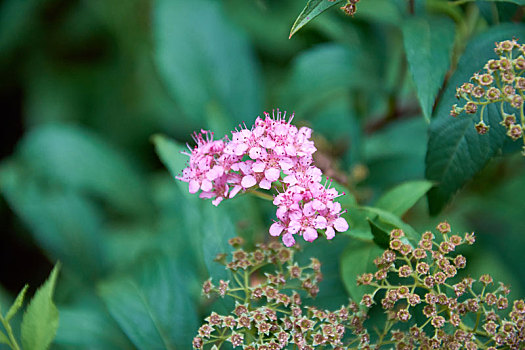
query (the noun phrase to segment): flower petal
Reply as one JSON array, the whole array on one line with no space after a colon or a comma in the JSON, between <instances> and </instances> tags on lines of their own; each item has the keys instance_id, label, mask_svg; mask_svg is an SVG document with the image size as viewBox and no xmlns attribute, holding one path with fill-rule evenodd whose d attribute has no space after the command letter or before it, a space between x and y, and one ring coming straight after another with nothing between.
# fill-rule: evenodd
<instances>
[{"instance_id":1,"label":"flower petal","mask_svg":"<svg viewBox=\"0 0 525 350\"><path fill-rule=\"evenodd\" d=\"M199 182L195 180L191 180L189 183L189 192L193 194L194 193L198 192L200 186Z\"/></svg>"},{"instance_id":2,"label":"flower petal","mask_svg":"<svg viewBox=\"0 0 525 350\"><path fill-rule=\"evenodd\" d=\"M342 232L347 231L349 227L347 222L344 218L340 217L334 221L334 227L338 232Z\"/></svg>"},{"instance_id":3,"label":"flower petal","mask_svg":"<svg viewBox=\"0 0 525 350\"><path fill-rule=\"evenodd\" d=\"M311 227L307 227L304 232L303 235L303 237L306 241L311 242L318 238L318 231Z\"/></svg>"},{"instance_id":4,"label":"flower petal","mask_svg":"<svg viewBox=\"0 0 525 350\"><path fill-rule=\"evenodd\" d=\"M241 181L241 186L244 188L248 188L254 186L257 182L254 176L250 175L246 175L248 176L244 176Z\"/></svg>"},{"instance_id":5,"label":"flower petal","mask_svg":"<svg viewBox=\"0 0 525 350\"><path fill-rule=\"evenodd\" d=\"M280 222L276 222L272 224L269 230L270 235L273 236L278 236L280 235L284 228Z\"/></svg>"},{"instance_id":6,"label":"flower petal","mask_svg":"<svg viewBox=\"0 0 525 350\"><path fill-rule=\"evenodd\" d=\"M269 181L265 178L260 181L259 186L260 188L268 190L271 189L271 182Z\"/></svg>"},{"instance_id":7,"label":"flower petal","mask_svg":"<svg viewBox=\"0 0 525 350\"><path fill-rule=\"evenodd\" d=\"M285 233L287 234L283 235L283 242L286 247L290 247L294 245L295 244L295 240L292 234L290 233Z\"/></svg>"},{"instance_id":8,"label":"flower petal","mask_svg":"<svg viewBox=\"0 0 525 350\"><path fill-rule=\"evenodd\" d=\"M333 228L331 227L327 227L326 231L325 232L327 239L331 240L332 239L335 237L335 232Z\"/></svg>"},{"instance_id":9,"label":"flower petal","mask_svg":"<svg viewBox=\"0 0 525 350\"><path fill-rule=\"evenodd\" d=\"M265 175L266 179L272 182L273 182L279 179L280 175L280 170L275 168L270 168L265 171Z\"/></svg>"},{"instance_id":10,"label":"flower petal","mask_svg":"<svg viewBox=\"0 0 525 350\"><path fill-rule=\"evenodd\" d=\"M252 166L253 173L254 172L259 173L264 171L266 167L266 163L260 161L256 161Z\"/></svg>"},{"instance_id":11,"label":"flower petal","mask_svg":"<svg viewBox=\"0 0 525 350\"><path fill-rule=\"evenodd\" d=\"M210 192L213 187L213 186L212 182L206 179L202 181L201 188L202 190L208 192L209 190Z\"/></svg>"}]
</instances>

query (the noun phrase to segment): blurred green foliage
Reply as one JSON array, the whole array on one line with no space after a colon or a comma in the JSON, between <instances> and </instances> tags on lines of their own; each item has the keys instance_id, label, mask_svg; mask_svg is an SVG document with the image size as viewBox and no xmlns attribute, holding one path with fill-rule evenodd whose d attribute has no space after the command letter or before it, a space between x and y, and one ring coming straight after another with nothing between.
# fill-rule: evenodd
<instances>
[{"instance_id":1,"label":"blurred green foliage","mask_svg":"<svg viewBox=\"0 0 525 350\"><path fill-rule=\"evenodd\" d=\"M353 19L332 8L307 24L289 40L290 28L305 5L305 0L128 0L4 0L0 2L0 97L7 111L7 134L22 130L19 141L5 146L9 154L0 163L1 214L11 218L3 233L21 246L36 246L49 262L62 261L63 267L55 292L61 320L53 349L187 349L202 317L222 305L200 298L200 284L210 275L227 279L226 271L212 261L216 254L228 250L227 239L240 234L252 244L269 239L267 231L274 213L271 203L246 196L222 203L218 208L187 193L186 185L173 180L187 160L178 153L195 129L210 128L220 137L244 121L249 125L262 111L277 108L296 112L295 124L312 126L318 151L317 166L345 186L348 196L342 199L351 229L331 242L304 243L301 257L318 256L323 263L324 280L316 304L331 308L364 291L355 289L355 278L381 250L375 243L384 228L401 226L414 236L446 218L457 231L477 231L479 243L467 254L473 276L486 271L511 284L517 296L525 290L525 271L523 263L525 198L525 165L514 145L506 144L496 121L488 136L477 136L470 119L451 119L448 115L456 87L491 58L493 41L525 36L525 28L518 4L498 2L469 2L456 6L440 0L362 0ZM0 305L4 311L20 287L29 282L31 295L44 276L34 281L8 276L18 285L0 289ZM2 273L9 274L9 264L37 270L37 264L19 247L3 260ZM428 196L432 218L428 213L425 194L433 184ZM171 174L163 167L154 151L155 147Z\"/></svg>"}]
</instances>

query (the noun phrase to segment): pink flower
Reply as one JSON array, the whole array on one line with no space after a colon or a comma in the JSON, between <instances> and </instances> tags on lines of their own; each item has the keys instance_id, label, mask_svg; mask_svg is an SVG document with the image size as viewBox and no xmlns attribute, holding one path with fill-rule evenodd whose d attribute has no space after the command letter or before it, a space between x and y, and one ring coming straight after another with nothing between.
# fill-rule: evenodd
<instances>
[{"instance_id":1,"label":"pink flower","mask_svg":"<svg viewBox=\"0 0 525 350\"><path fill-rule=\"evenodd\" d=\"M196 145L188 154L190 158L188 166L177 179L188 182L190 194L201 191L199 197L213 199L212 204L217 205L226 198L232 198L241 191L257 189L270 190L278 181L283 190L275 196L273 203L277 206L276 215L278 220L271 225L269 232L271 236L281 236L286 247L295 244L295 235L302 235L305 240L311 242L318 238L320 230L325 230L326 239L332 239L336 232L343 232L349 228L345 219L341 217L342 212L340 204L334 201L340 194L328 184L322 185L322 171L313 165L313 153L317 150L310 139L312 130L306 127L298 129L291 123L293 115L287 120L285 115L278 110L271 115L265 112L264 118L258 117L251 129L241 125L240 130L233 131L230 139L214 140L212 132L203 130L193 135Z\"/></svg>"}]
</instances>

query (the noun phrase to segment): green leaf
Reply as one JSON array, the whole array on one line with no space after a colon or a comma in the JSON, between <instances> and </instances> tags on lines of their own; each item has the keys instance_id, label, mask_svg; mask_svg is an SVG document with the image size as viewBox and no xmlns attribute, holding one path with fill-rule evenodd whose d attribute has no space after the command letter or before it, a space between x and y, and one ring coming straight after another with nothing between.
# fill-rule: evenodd
<instances>
[{"instance_id":1,"label":"green leaf","mask_svg":"<svg viewBox=\"0 0 525 350\"><path fill-rule=\"evenodd\" d=\"M341 262L339 258L343 253L348 243L355 239L342 234L337 234L331 241L324 238L320 238L314 242L300 242L301 249L296 256L297 262L301 265L308 265L312 256L318 258L322 265L323 279L319 285L319 293L315 299L315 305L320 308L333 310L348 302L348 297L340 274L341 268Z\"/></svg>"},{"instance_id":2,"label":"green leaf","mask_svg":"<svg viewBox=\"0 0 525 350\"><path fill-rule=\"evenodd\" d=\"M346 93L350 90L369 91L376 91L379 85L378 58L360 45L349 47L333 43L323 43L315 46L301 53L293 62L291 75L286 84L283 94L288 106L293 106L293 110L300 114L310 113L321 105L334 101L334 96Z\"/></svg>"},{"instance_id":3,"label":"green leaf","mask_svg":"<svg viewBox=\"0 0 525 350\"><path fill-rule=\"evenodd\" d=\"M189 157L181 152L185 151L189 151L187 147L180 144L175 141L170 139L163 135L158 134L151 137L153 143L154 143L156 152L162 162L169 171L173 178L182 174L182 170L187 167ZM188 193L187 184L182 182L179 180L175 180L180 190L185 194L187 198L191 198L196 197Z\"/></svg>"},{"instance_id":4,"label":"green leaf","mask_svg":"<svg viewBox=\"0 0 525 350\"><path fill-rule=\"evenodd\" d=\"M404 8L407 8L403 2L388 0L374 0L372 1L362 1L357 4L357 10L354 17L356 20L395 26L399 26L406 18L402 13Z\"/></svg>"},{"instance_id":5,"label":"green leaf","mask_svg":"<svg viewBox=\"0 0 525 350\"><path fill-rule=\"evenodd\" d=\"M343 209L348 209L357 205L357 202L355 197L351 192L346 186L342 185L335 181L333 181L331 185L331 187L335 188L338 192L338 193L343 194L344 192L344 195L340 196L337 200L341 205Z\"/></svg>"},{"instance_id":6,"label":"green leaf","mask_svg":"<svg viewBox=\"0 0 525 350\"><path fill-rule=\"evenodd\" d=\"M412 181L401 184L388 191L379 198L375 204L375 207L388 211L396 215L401 216L407 212L411 207L415 205L418 200L424 196L433 185L430 181L421 180L419 181Z\"/></svg>"},{"instance_id":7,"label":"green leaf","mask_svg":"<svg viewBox=\"0 0 525 350\"><path fill-rule=\"evenodd\" d=\"M197 329L197 320L194 307L185 285L180 277L182 270L175 265L173 261L165 257L152 257L151 259L143 261L141 265L134 269L134 274L126 277L119 277L99 284L98 290L111 315L128 337L138 349L164 349L187 348Z\"/></svg>"},{"instance_id":8,"label":"green leaf","mask_svg":"<svg viewBox=\"0 0 525 350\"><path fill-rule=\"evenodd\" d=\"M178 103L185 117L180 119L180 127L191 130L203 127L210 108L219 114L229 116L230 130L241 121L253 118L260 113L261 98L260 79L255 58L248 41L227 19L223 12L221 2L200 0L182 1L161 0L155 2L153 28L156 51L155 58L160 73L171 95Z\"/></svg>"},{"instance_id":9,"label":"green leaf","mask_svg":"<svg viewBox=\"0 0 525 350\"><path fill-rule=\"evenodd\" d=\"M39 288L30 302L24 314L21 326L21 338L23 349L40 350L48 349L54 338L58 328L59 320L58 310L52 300L57 277L60 267L60 263L57 263L46 282Z\"/></svg>"},{"instance_id":10,"label":"green leaf","mask_svg":"<svg viewBox=\"0 0 525 350\"><path fill-rule=\"evenodd\" d=\"M293 25L290 32L289 39L300 29L316 17L328 9L343 2L343 0L336 1L320 0L309 0L305 7L299 15Z\"/></svg>"},{"instance_id":11,"label":"green leaf","mask_svg":"<svg viewBox=\"0 0 525 350\"><path fill-rule=\"evenodd\" d=\"M454 42L455 29L454 24L450 19L442 17L432 17L428 18L416 17L412 17L405 20L402 27L405 51L409 67L417 89L416 89L419 101L425 117L430 120L435 99L442 84L450 65L450 58L452 49Z\"/></svg>"},{"instance_id":12,"label":"green leaf","mask_svg":"<svg viewBox=\"0 0 525 350\"><path fill-rule=\"evenodd\" d=\"M474 127L480 118L463 115L454 118L449 115L452 105L457 102L455 95L455 89L463 83L468 82L473 73L480 71L488 60L496 57L494 53L494 42L516 37L525 37L525 26L506 24L499 26L493 27L487 32L477 37L470 42L460 60L456 71L450 80L436 109L435 116L431 121L426 160L426 178L438 184L428 192L429 210L432 215L437 214L460 188L485 166L489 160L500 152L506 138L505 133L505 128L498 123L501 119L499 109L493 105L489 105L486 111L485 120L492 127L487 135L478 135Z\"/></svg>"},{"instance_id":13,"label":"green leaf","mask_svg":"<svg viewBox=\"0 0 525 350\"><path fill-rule=\"evenodd\" d=\"M368 222L370 215L367 211L362 209L358 207L354 207L349 209L343 216L347 221L349 225L349 230L343 233L352 237L357 238L363 240L371 240L373 237L371 233L370 226Z\"/></svg>"},{"instance_id":14,"label":"green leaf","mask_svg":"<svg viewBox=\"0 0 525 350\"><path fill-rule=\"evenodd\" d=\"M374 238L373 239L374 243L383 249L388 249L390 240L390 232L396 227L384 223L380 223L376 218L376 220L368 219L368 222L370 226L372 234Z\"/></svg>"},{"instance_id":15,"label":"green leaf","mask_svg":"<svg viewBox=\"0 0 525 350\"><path fill-rule=\"evenodd\" d=\"M67 188L89 193L105 200L110 204L126 213L138 214L143 213L148 202L146 186L136 169L132 167L128 160L111 145L97 135L79 127L63 124L47 124L34 129L26 135L19 145L18 152L24 164L31 169L35 177L41 178L44 182L58 184Z\"/></svg>"},{"instance_id":16,"label":"green leaf","mask_svg":"<svg viewBox=\"0 0 525 350\"><path fill-rule=\"evenodd\" d=\"M16 314L18 310L22 307L25 295L27 290L29 286L26 284L21 291L20 291L12 305L8 311L5 317L5 319L8 323L10 321L12 317Z\"/></svg>"},{"instance_id":17,"label":"green leaf","mask_svg":"<svg viewBox=\"0 0 525 350\"><path fill-rule=\"evenodd\" d=\"M9 345L11 344L7 336L1 331L0 332L0 344L5 344Z\"/></svg>"},{"instance_id":18,"label":"green leaf","mask_svg":"<svg viewBox=\"0 0 525 350\"><path fill-rule=\"evenodd\" d=\"M341 257L341 277L348 292L354 301L359 302L361 301L363 295L373 291L370 286L357 286L356 280L358 276L368 272L374 271L375 267L373 260L382 254L383 250L370 240L352 240L348 245Z\"/></svg>"},{"instance_id":19,"label":"green leaf","mask_svg":"<svg viewBox=\"0 0 525 350\"><path fill-rule=\"evenodd\" d=\"M369 218L376 220L376 215L379 222L383 223L378 225L385 229L389 226L388 232L392 229L397 228L402 229L405 233L407 239L406 243L416 246L419 240L420 240L420 236L418 232L408 224L404 222L401 218L396 215L382 209L373 207L362 207L362 209L368 212ZM378 221L374 221L377 225Z\"/></svg>"},{"instance_id":20,"label":"green leaf","mask_svg":"<svg viewBox=\"0 0 525 350\"><path fill-rule=\"evenodd\" d=\"M209 273L214 279L227 279L229 275L224 266L219 264L214 261L215 257L220 253L229 253L234 249L227 243L229 239L235 237L235 228L229 217L225 207L215 207L206 203L203 209L203 221L201 224L202 246L202 253L204 261Z\"/></svg>"},{"instance_id":21,"label":"green leaf","mask_svg":"<svg viewBox=\"0 0 525 350\"><path fill-rule=\"evenodd\" d=\"M63 262L80 276L87 281L97 279L102 272L105 262L100 243L102 239L101 232L103 216L99 208L86 198L70 190L59 189L36 182L34 175L31 170L16 162L3 163L0 169L0 189L13 210L29 228L33 237L44 250L52 257Z\"/></svg>"},{"instance_id":22,"label":"green leaf","mask_svg":"<svg viewBox=\"0 0 525 350\"><path fill-rule=\"evenodd\" d=\"M79 301L75 301L73 305L59 306L60 318L61 321L53 344L64 349L85 349L110 350L114 349L127 350L131 350L135 348L106 310L105 306L100 299L93 295L93 299L89 300L83 299Z\"/></svg>"},{"instance_id":23,"label":"green leaf","mask_svg":"<svg viewBox=\"0 0 525 350\"><path fill-rule=\"evenodd\" d=\"M424 178L424 164L427 140L426 136L428 132L428 124L424 119L417 117L391 123L388 127L373 134L366 138L364 147L366 162L369 169L369 175L364 184L373 186L383 191L402 182Z\"/></svg>"},{"instance_id":24,"label":"green leaf","mask_svg":"<svg viewBox=\"0 0 525 350\"><path fill-rule=\"evenodd\" d=\"M354 98L349 98L348 94L339 94L330 98L325 105L308 112L304 117L307 117L310 125L317 135L321 135L333 145L337 145L337 147L346 148L344 155L341 156L341 168L347 168L361 162L363 139L363 128L357 116L357 104ZM339 198L340 201L346 201L346 198ZM348 194L348 190L342 190ZM332 121L329 123L325 122L328 120ZM333 127L337 124L337 128Z\"/></svg>"},{"instance_id":25,"label":"green leaf","mask_svg":"<svg viewBox=\"0 0 525 350\"><path fill-rule=\"evenodd\" d=\"M513 3L520 6L525 6L525 0L481 0L479 1L496 2L508 2ZM451 1L450 3L455 5L459 5L470 2L477 1L475 0L457 0L455 1Z\"/></svg>"}]
</instances>

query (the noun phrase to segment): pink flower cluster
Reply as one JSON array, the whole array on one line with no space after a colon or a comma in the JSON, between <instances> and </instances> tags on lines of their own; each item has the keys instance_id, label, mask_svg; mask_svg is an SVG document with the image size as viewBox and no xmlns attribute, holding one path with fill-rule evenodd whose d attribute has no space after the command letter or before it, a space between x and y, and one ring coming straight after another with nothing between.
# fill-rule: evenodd
<instances>
[{"instance_id":1,"label":"pink flower cluster","mask_svg":"<svg viewBox=\"0 0 525 350\"><path fill-rule=\"evenodd\" d=\"M272 236L282 236L283 243L288 247L295 244L294 234L302 235L305 240L310 242L318 238L318 230L324 230L327 238L332 239L337 231L342 232L348 230L348 223L340 216L343 212L340 204L333 200L341 195L328 183L322 184L322 171L314 166L312 156L316 149L310 138L312 130L306 127L298 128L291 124L293 115L286 121L286 114L278 110L271 115L265 112L264 119L258 116L252 129L244 127L233 132L231 139L214 140L212 132L202 130L194 135L196 146L187 154L190 158L188 166L177 179L189 183L189 193L195 193L201 190L200 198L213 198L213 204L217 205L226 198L231 198L241 191L252 191L258 188L270 190L273 184L275 189L282 189L274 198L273 203L278 207L276 214L278 220L271 225L269 232Z\"/></svg>"}]
</instances>

